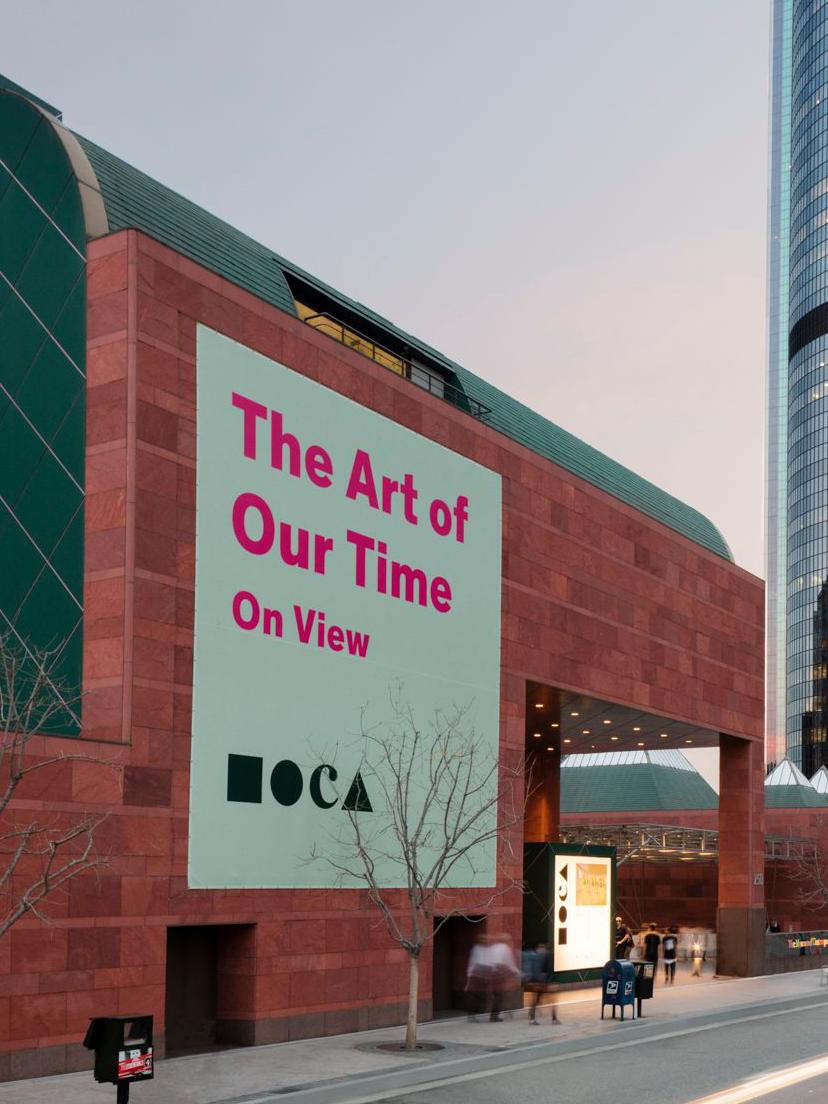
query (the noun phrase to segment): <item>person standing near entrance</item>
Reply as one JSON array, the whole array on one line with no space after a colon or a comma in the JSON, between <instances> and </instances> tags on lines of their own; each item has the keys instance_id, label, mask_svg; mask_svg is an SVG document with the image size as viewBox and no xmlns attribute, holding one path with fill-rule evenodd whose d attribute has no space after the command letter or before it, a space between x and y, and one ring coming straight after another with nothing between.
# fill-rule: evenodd
<instances>
[{"instance_id":1,"label":"person standing near entrance","mask_svg":"<svg viewBox=\"0 0 828 1104\"><path fill-rule=\"evenodd\" d=\"M654 922L649 925L649 929L644 938L644 954L645 960L654 964L654 968L657 969L661 941L661 937L658 933L656 924Z\"/></svg>"},{"instance_id":2,"label":"person standing near entrance","mask_svg":"<svg viewBox=\"0 0 828 1104\"><path fill-rule=\"evenodd\" d=\"M665 980L665 984L674 984L675 976L678 939L675 928L671 926L663 937L662 942L664 954Z\"/></svg>"},{"instance_id":3,"label":"person standing near entrance","mask_svg":"<svg viewBox=\"0 0 828 1104\"><path fill-rule=\"evenodd\" d=\"M634 944L633 937L628 927L624 924L621 915L615 918L616 926L615 941L616 959L627 959Z\"/></svg>"}]
</instances>

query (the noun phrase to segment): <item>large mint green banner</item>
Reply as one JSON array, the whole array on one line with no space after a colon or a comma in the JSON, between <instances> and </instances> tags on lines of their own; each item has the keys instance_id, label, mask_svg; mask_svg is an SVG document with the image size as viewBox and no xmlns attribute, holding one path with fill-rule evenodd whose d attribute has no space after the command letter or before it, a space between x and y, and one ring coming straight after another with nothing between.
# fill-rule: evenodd
<instances>
[{"instance_id":1,"label":"large mint green banner","mask_svg":"<svg viewBox=\"0 0 828 1104\"><path fill-rule=\"evenodd\" d=\"M499 725L501 540L501 484L499 475L202 326L197 345L197 512L194 683L188 883L193 887L322 887L347 884L329 862L310 860L315 850L329 854L348 840L349 807L376 838L389 813L364 766L362 733L369 724L382 733L391 695L405 702L424 731L442 711L462 713L462 730L473 733L479 762L497 762ZM491 839L454 872L454 885L494 885L496 847ZM380 858L380 881L389 886L400 884L399 866Z\"/></svg>"}]
</instances>

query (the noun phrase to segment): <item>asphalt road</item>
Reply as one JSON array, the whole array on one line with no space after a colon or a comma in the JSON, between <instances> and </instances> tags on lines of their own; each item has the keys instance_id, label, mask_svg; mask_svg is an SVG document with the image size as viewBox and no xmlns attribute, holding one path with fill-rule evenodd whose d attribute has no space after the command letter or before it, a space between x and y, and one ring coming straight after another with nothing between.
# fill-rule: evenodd
<instances>
[{"instance_id":1,"label":"asphalt road","mask_svg":"<svg viewBox=\"0 0 828 1104\"><path fill-rule=\"evenodd\" d=\"M587 1038L565 1047L536 1046L500 1055L484 1056L458 1070L416 1086L386 1086L376 1082L339 1088L332 1100L366 1103L384 1101L395 1104L546 1104L720 1104L744 1104L755 1099L771 1104L814 1104L828 1101L828 999L814 995L766 1008L759 1005L661 1026L641 1020L616 1040ZM786 1079L802 1076L802 1062L820 1073L790 1086Z\"/></svg>"},{"instance_id":2,"label":"asphalt road","mask_svg":"<svg viewBox=\"0 0 828 1104\"><path fill-rule=\"evenodd\" d=\"M817 1078L811 1079L787 1089L776 1092L757 1099L763 1100L763 1104L824 1104L828 1099L828 1075Z\"/></svg>"}]
</instances>

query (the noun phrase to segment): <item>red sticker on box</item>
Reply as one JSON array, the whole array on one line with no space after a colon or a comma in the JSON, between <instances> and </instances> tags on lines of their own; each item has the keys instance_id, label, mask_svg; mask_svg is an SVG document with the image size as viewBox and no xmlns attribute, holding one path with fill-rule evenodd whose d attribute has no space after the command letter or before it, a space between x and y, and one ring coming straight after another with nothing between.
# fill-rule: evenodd
<instances>
[{"instance_id":1,"label":"red sticker on box","mask_svg":"<svg viewBox=\"0 0 828 1104\"><path fill-rule=\"evenodd\" d=\"M145 1054L132 1051L127 1054L121 1052L118 1065L118 1078L122 1079L131 1077L152 1076L152 1048Z\"/></svg>"}]
</instances>

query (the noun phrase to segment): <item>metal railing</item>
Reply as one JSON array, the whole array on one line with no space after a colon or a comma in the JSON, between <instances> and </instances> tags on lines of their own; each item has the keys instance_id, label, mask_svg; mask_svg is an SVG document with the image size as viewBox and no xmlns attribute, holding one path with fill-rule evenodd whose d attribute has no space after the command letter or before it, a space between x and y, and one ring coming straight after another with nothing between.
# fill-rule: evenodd
<instances>
[{"instance_id":1,"label":"metal railing","mask_svg":"<svg viewBox=\"0 0 828 1104\"><path fill-rule=\"evenodd\" d=\"M628 824L624 825L563 825L560 830L561 842L577 844L599 844L617 848L617 865L632 860L644 860L648 862L717 861L719 854L719 830L655 824ZM767 835L764 841L765 860L775 862L802 861L816 857L816 842L803 838Z\"/></svg>"},{"instance_id":2,"label":"metal railing","mask_svg":"<svg viewBox=\"0 0 828 1104\"><path fill-rule=\"evenodd\" d=\"M412 365L411 361L393 352L371 338L348 326L325 311L305 316L302 320L313 328L372 360L376 363L413 383L417 386L463 410L480 420L491 413L491 408L450 383L443 377L431 371L421 364Z\"/></svg>"}]
</instances>

